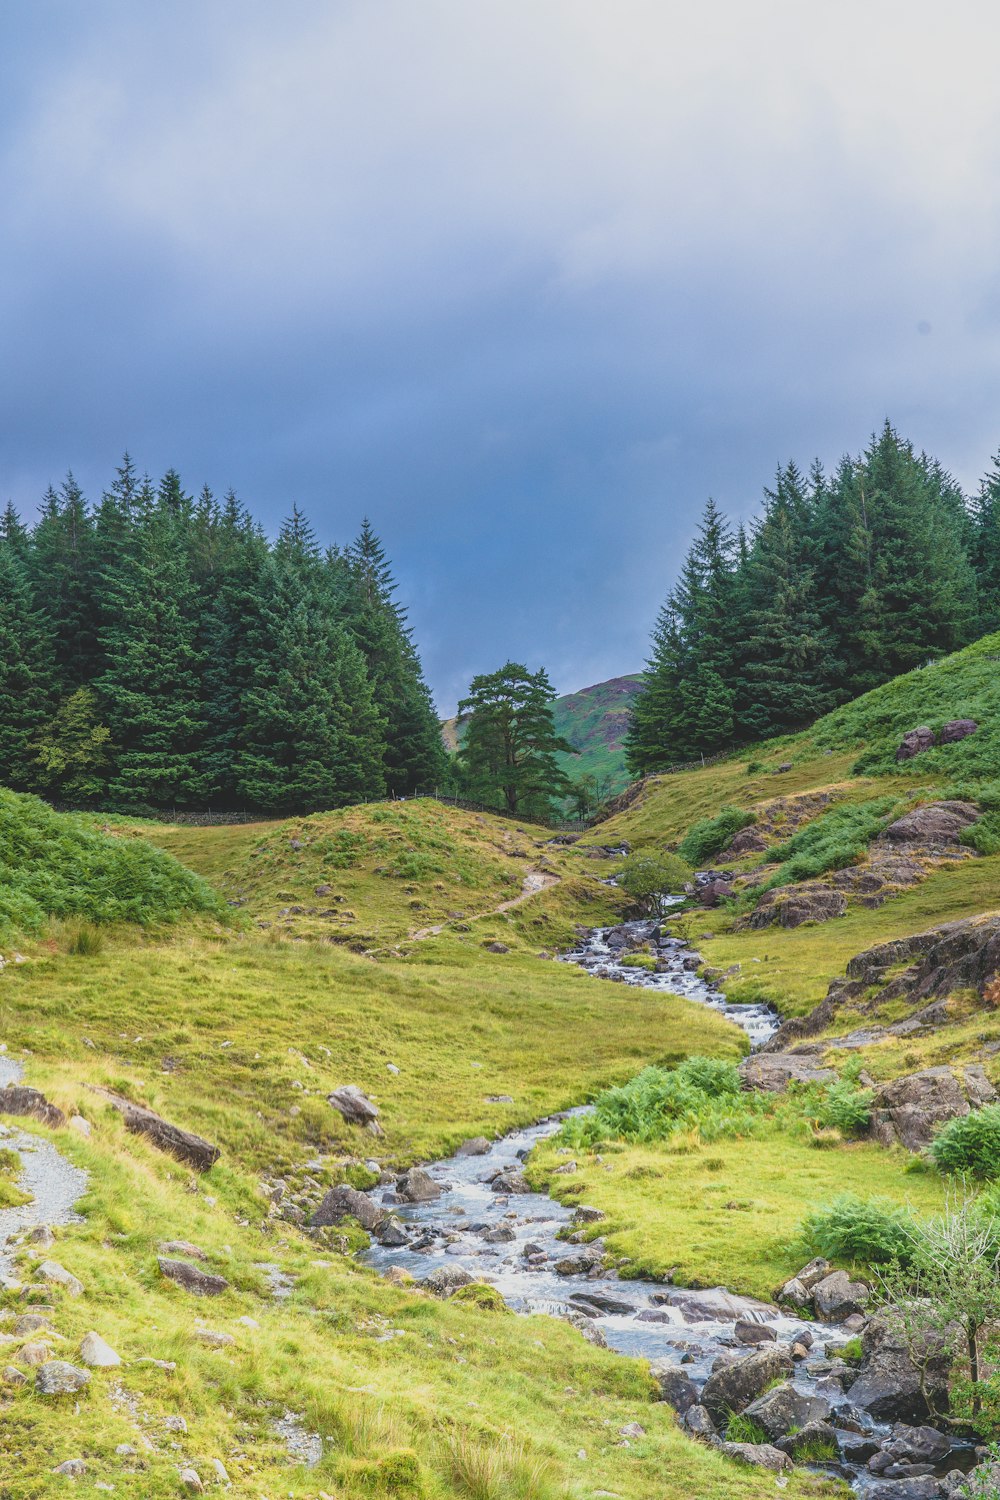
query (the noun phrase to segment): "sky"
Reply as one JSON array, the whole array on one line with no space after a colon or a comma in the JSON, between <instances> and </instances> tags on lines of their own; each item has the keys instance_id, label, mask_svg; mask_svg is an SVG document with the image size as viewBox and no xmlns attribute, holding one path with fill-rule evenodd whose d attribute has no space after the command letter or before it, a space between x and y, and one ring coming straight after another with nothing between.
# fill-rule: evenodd
<instances>
[{"instance_id":1,"label":"sky","mask_svg":"<svg viewBox=\"0 0 1000 1500\"><path fill-rule=\"evenodd\" d=\"M699 0L202 0L155 5L88 0L7 0L0 16L0 492L30 518L45 487L71 470L96 499L125 448L154 478L173 464L190 490L232 487L271 531L297 502L323 541L348 541L367 513L389 550L440 711L449 714L472 676L512 659L545 667L561 693L641 667L650 630L710 494L735 520L752 515L779 462L856 453L886 417L973 490L1000 442L1000 100L995 80L1000 18L992 2Z\"/></svg>"}]
</instances>

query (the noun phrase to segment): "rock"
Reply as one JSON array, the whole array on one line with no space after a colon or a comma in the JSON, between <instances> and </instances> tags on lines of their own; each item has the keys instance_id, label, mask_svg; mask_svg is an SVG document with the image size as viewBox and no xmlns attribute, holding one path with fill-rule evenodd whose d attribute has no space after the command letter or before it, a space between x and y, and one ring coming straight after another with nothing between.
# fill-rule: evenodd
<instances>
[{"instance_id":1,"label":"rock","mask_svg":"<svg viewBox=\"0 0 1000 1500\"><path fill-rule=\"evenodd\" d=\"M516 1236L514 1229L506 1224L499 1224L490 1227L483 1231L482 1238L487 1244L514 1242Z\"/></svg>"},{"instance_id":2,"label":"rock","mask_svg":"<svg viewBox=\"0 0 1000 1500\"><path fill-rule=\"evenodd\" d=\"M57 1360L50 1360L39 1367L35 1379L36 1390L43 1395L61 1395L74 1394L84 1389L91 1379L89 1372L78 1368L68 1362Z\"/></svg>"},{"instance_id":3,"label":"rock","mask_svg":"<svg viewBox=\"0 0 1000 1500\"><path fill-rule=\"evenodd\" d=\"M373 1134L379 1136L384 1133L378 1119L379 1109L356 1085L346 1085L340 1087L327 1096L329 1102L342 1116L348 1124L358 1124L369 1130Z\"/></svg>"},{"instance_id":4,"label":"rock","mask_svg":"<svg viewBox=\"0 0 1000 1500\"><path fill-rule=\"evenodd\" d=\"M495 954L503 955L507 954L511 951L508 946L498 941L492 941L483 945L486 951Z\"/></svg>"},{"instance_id":5,"label":"rock","mask_svg":"<svg viewBox=\"0 0 1000 1500\"><path fill-rule=\"evenodd\" d=\"M437 1294L447 1296L461 1287L471 1284L474 1278L460 1266L446 1265L436 1269L422 1281L422 1285Z\"/></svg>"},{"instance_id":6,"label":"rock","mask_svg":"<svg viewBox=\"0 0 1000 1500\"><path fill-rule=\"evenodd\" d=\"M89 1138L92 1132L92 1128L89 1121L77 1114L73 1114L69 1119L68 1123L69 1127L85 1138Z\"/></svg>"},{"instance_id":7,"label":"rock","mask_svg":"<svg viewBox=\"0 0 1000 1500\"><path fill-rule=\"evenodd\" d=\"M830 1416L830 1404L821 1398L800 1394L791 1384L785 1383L768 1390L746 1407L746 1415L759 1424L772 1441L787 1435L793 1427L800 1428L809 1422L824 1421Z\"/></svg>"},{"instance_id":8,"label":"rock","mask_svg":"<svg viewBox=\"0 0 1000 1500\"><path fill-rule=\"evenodd\" d=\"M159 1253L171 1256L175 1256L202 1261L208 1260L207 1253L199 1247L185 1240L159 1242Z\"/></svg>"},{"instance_id":9,"label":"rock","mask_svg":"<svg viewBox=\"0 0 1000 1500\"><path fill-rule=\"evenodd\" d=\"M968 718L963 718L949 721L943 725L938 735L938 743L943 745L958 742L978 731L978 722Z\"/></svg>"},{"instance_id":10,"label":"rock","mask_svg":"<svg viewBox=\"0 0 1000 1500\"><path fill-rule=\"evenodd\" d=\"M908 760L933 747L936 742L936 737L932 729L925 725L910 730L905 733L896 753L896 761L900 762Z\"/></svg>"},{"instance_id":11,"label":"rock","mask_svg":"<svg viewBox=\"0 0 1000 1500\"><path fill-rule=\"evenodd\" d=\"M870 1132L874 1139L884 1146L900 1143L911 1151L919 1151L928 1145L942 1124L951 1119L969 1114L973 1108L996 1101L997 1095L981 1067L972 1065L965 1068L960 1077L947 1066L934 1067L890 1081L879 1086L872 1101Z\"/></svg>"},{"instance_id":12,"label":"rock","mask_svg":"<svg viewBox=\"0 0 1000 1500\"><path fill-rule=\"evenodd\" d=\"M60 1128L66 1124L66 1116L63 1111L51 1103L40 1091L21 1084L10 1084L0 1090L0 1114L35 1118L52 1128Z\"/></svg>"},{"instance_id":13,"label":"rock","mask_svg":"<svg viewBox=\"0 0 1000 1500\"><path fill-rule=\"evenodd\" d=\"M522 1195L530 1192L530 1186L523 1172L512 1166L504 1169L492 1179L491 1188L493 1192L503 1194L515 1194Z\"/></svg>"},{"instance_id":14,"label":"rock","mask_svg":"<svg viewBox=\"0 0 1000 1500\"><path fill-rule=\"evenodd\" d=\"M915 808L889 825L879 837L883 840L899 843L942 844L957 844L962 831L979 818L979 810L974 804L962 801L942 801Z\"/></svg>"},{"instance_id":15,"label":"rock","mask_svg":"<svg viewBox=\"0 0 1000 1500\"><path fill-rule=\"evenodd\" d=\"M188 1262L182 1260L158 1257L158 1265L162 1274L173 1281L186 1291L199 1296L217 1296L227 1289L229 1283L225 1278L205 1272Z\"/></svg>"},{"instance_id":16,"label":"rock","mask_svg":"<svg viewBox=\"0 0 1000 1500\"><path fill-rule=\"evenodd\" d=\"M788 1352L775 1346L752 1353L726 1368L713 1372L706 1382L701 1395L701 1401L715 1421L724 1421L730 1413L741 1413L776 1379L786 1378L792 1374L792 1362Z\"/></svg>"},{"instance_id":17,"label":"rock","mask_svg":"<svg viewBox=\"0 0 1000 1500\"><path fill-rule=\"evenodd\" d=\"M759 1052L750 1055L739 1064L739 1071L744 1089L768 1092L781 1092L791 1084L823 1084L835 1081L837 1076L834 1070L818 1066L813 1059L788 1053L773 1053Z\"/></svg>"},{"instance_id":18,"label":"rock","mask_svg":"<svg viewBox=\"0 0 1000 1500\"><path fill-rule=\"evenodd\" d=\"M487 1154L491 1148L491 1142L485 1137L481 1136L469 1139L461 1143L455 1152L455 1156L460 1158L481 1156Z\"/></svg>"},{"instance_id":19,"label":"rock","mask_svg":"<svg viewBox=\"0 0 1000 1500\"><path fill-rule=\"evenodd\" d=\"M820 1443L832 1445L835 1451L839 1451L838 1437L834 1428L826 1420L810 1420L797 1431L786 1435L776 1440L775 1445L783 1452L794 1458L800 1448Z\"/></svg>"},{"instance_id":20,"label":"rock","mask_svg":"<svg viewBox=\"0 0 1000 1500\"><path fill-rule=\"evenodd\" d=\"M619 1430L619 1436L629 1439L637 1439L646 1435L646 1430L637 1422L631 1422L622 1426Z\"/></svg>"},{"instance_id":21,"label":"rock","mask_svg":"<svg viewBox=\"0 0 1000 1500\"><path fill-rule=\"evenodd\" d=\"M21 1362L30 1366L40 1366L44 1364L51 1358L52 1350L49 1343L40 1341L33 1341L22 1344L18 1357Z\"/></svg>"},{"instance_id":22,"label":"rock","mask_svg":"<svg viewBox=\"0 0 1000 1500\"><path fill-rule=\"evenodd\" d=\"M697 1389L683 1368L665 1359L650 1360L650 1369L659 1392L659 1399L665 1402L682 1416L700 1402Z\"/></svg>"},{"instance_id":23,"label":"rock","mask_svg":"<svg viewBox=\"0 0 1000 1500\"><path fill-rule=\"evenodd\" d=\"M236 1342L234 1336L224 1331L207 1329L196 1329L195 1337L202 1343L211 1348L219 1349L234 1346Z\"/></svg>"},{"instance_id":24,"label":"rock","mask_svg":"<svg viewBox=\"0 0 1000 1500\"><path fill-rule=\"evenodd\" d=\"M876 1483L865 1491L866 1500L939 1500L944 1492L939 1481L932 1476L923 1477Z\"/></svg>"},{"instance_id":25,"label":"rock","mask_svg":"<svg viewBox=\"0 0 1000 1500\"><path fill-rule=\"evenodd\" d=\"M899 1462L938 1465L952 1450L952 1439L936 1428L927 1425L911 1426L898 1421L894 1426L892 1436L881 1444L881 1453L887 1456L891 1462Z\"/></svg>"},{"instance_id":26,"label":"rock","mask_svg":"<svg viewBox=\"0 0 1000 1500\"><path fill-rule=\"evenodd\" d=\"M840 1322L848 1316L860 1311L869 1299L869 1287L861 1282L852 1282L846 1272L835 1271L815 1284L812 1290L816 1314L826 1322Z\"/></svg>"},{"instance_id":27,"label":"rock","mask_svg":"<svg viewBox=\"0 0 1000 1500\"><path fill-rule=\"evenodd\" d=\"M585 1275L601 1265L603 1257L599 1252L591 1251L582 1251L576 1254L564 1257L554 1263L553 1269L559 1276L566 1276Z\"/></svg>"},{"instance_id":28,"label":"rock","mask_svg":"<svg viewBox=\"0 0 1000 1500\"><path fill-rule=\"evenodd\" d=\"M151 1110L101 1087L91 1086L97 1094L122 1115L127 1131L145 1136L156 1146L202 1172L209 1170L221 1156L219 1148L198 1135L172 1124Z\"/></svg>"},{"instance_id":29,"label":"rock","mask_svg":"<svg viewBox=\"0 0 1000 1500\"><path fill-rule=\"evenodd\" d=\"M808 1291L812 1291L818 1283L826 1278L833 1269L829 1261L822 1257L815 1257L796 1273L796 1278Z\"/></svg>"},{"instance_id":30,"label":"rock","mask_svg":"<svg viewBox=\"0 0 1000 1500\"><path fill-rule=\"evenodd\" d=\"M721 1451L728 1457L736 1461L750 1466L762 1468L776 1472L783 1472L793 1469L792 1459L771 1444L754 1444L723 1442Z\"/></svg>"},{"instance_id":31,"label":"rock","mask_svg":"<svg viewBox=\"0 0 1000 1500\"><path fill-rule=\"evenodd\" d=\"M44 1248L51 1246L55 1241L55 1236L49 1226L44 1224L39 1224L33 1228L28 1237L30 1243L42 1246Z\"/></svg>"},{"instance_id":32,"label":"rock","mask_svg":"<svg viewBox=\"0 0 1000 1500\"><path fill-rule=\"evenodd\" d=\"M397 1192L404 1201L414 1203L431 1201L439 1197L444 1190L423 1167L412 1167L397 1180Z\"/></svg>"},{"instance_id":33,"label":"rock","mask_svg":"<svg viewBox=\"0 0 1000 1500\"><path fill-rule=\"evenodd\" d=\"M729 898L732 894L732 883L722 879L716 879L708 882L699 889L698 896L699 903L704 907L709 908L717 907L722 901Z\"/></svg>"},{"instance_id":34,"label":"rock","mask_svg":"<svg viewBox=\"0 0 1000 1500\"><path fill-rule=\"evenodd\" d=\"M587 1316L580 1312L570 1310L554 1314L575 1328L585 1339L595 1347L604 1348L608 1347L606 1339L599 1327L589 1320Z\"/></svg>"},{"instance_id":35,"label":"rock","mask_svg":"<svg viewBox=\"0 0 1000 1500\"><path fill-rule=\"evenodd\" d=\"M916 1424L926 1421L931 1414L924 1391L921 1371L914 1362L898 1329L887 1314L879 1313L869 1321L862 1338L862 1359L858 1374L850 1389L850 1404L876 1421L894 1421ZM950 1357L940 1338L928 1338L925 1342L924 1373L933 1403L946 1408Z\"/></svg>"},{"instance_id":36,"label":"rock","mask_svg":"<svg viewBox=\"0 0 1000 1500\"><path fill-rule=\"evenodd\" d=\"M734 1336L739 1343L746 1345L755 1345L774 1342L777 1336L776 1331L773 1326L750 1320L737 1320L734 1329Z\"/></svg>"},{"instance_id":37,"label":"rock","mask_svg":"<svg viewBox=\"0 0 1000 1500\"><path fill-rule=\"evenodd\" d=\"M572 1220L573 1226L582 1226L603 1221L606 1217L605 1212L597 1208L586 1205L579 1205L574 1211Z\"/></svg>"},{"instance_id":38,"label":"rock","mask_svg":"<svg viewBox=\"0 0 1000 1500\"><path fill-rule=\"evenodd\" d=\"M351 1216L367 1231L374 1231L385 1216L385 1211L374 1202L367 1194L348 1185L344 1184L330 1188L309 1220L310 1225L315 1227L335 1225Z\"/></svg>"},{"instance_id":39,"label":"rock","mask_svg":"<svg viewBox=\"0 0 1000 1500\"><path fill-rule=\"evenodd\" d=\"M69 1477L74 1479L84 1477L87 1471L86 1461L80 1458L66 1460L55 1467L50 1472L55 1475Z\"/></svg>"},{"instance_id":40,"label":"rock","mask_svg":"<svg viewBox=\"0 0 1000 1500\"><path fill-rule=\"evenodd\" d=\"M398 1248L408 1243L409 1237L403 1224L399 1219L393 1216L386 1216L374 1230L374 1235L378 1243L388 1248Z\"/></svg>"},{"instance_id":41,"label":"rock","mask_svg":"<svg viewBox=\"0 0 1000 1500\"><path fill-rule=\"evenodd\" d=\"M120 1357L97 1332L91 1331L84 1335L80 1345L79 1358L84 1365L97 1368L108 1368L120 1365L122 1362Z\"/></svg>"},{"instance_id":42,"label":"rock","mask_svg":"<svg viewBox=\"0 0 1000 1500\"><path fill-rule=\"evenodd\" d=\"M45 1260L41 1263L37 1270L36 1274L41 1281L58 1285L65 1291L68 1296L75 1297L80 1296L84 1289L82 1283L62 1266L54 1261Z\"/></svg>"},{"instance_id":43,"label":"rock","mask_svg":"<svg viewBox=\"0 0 1000 1500\"><path fill-rule=\"evenodd\" d=\"M720 1446L720 1441L712 1419L707 1409L702 1404L694 1404L683 1415L683 1425L692 1436L715 1446Z\"/></svg>"},{"instance_id":44,"label":"rock","mask_svg":"<svg viewBox=\"0 0 1000 1500\"><path fill-rule=\"evenodd\" d=\"M803 1309L811 1306L812 1300L811 1294L797 1277L789 1280L780 1290L778 1294L779 1301L783 1303L790 1303L795 1306Z\"/></svg>"},{"instance_id":45,"label":"rock","mask_svg":"<svg viewBox=\"0 0 1000 1500\"><path fill-rule=\"evenodd\" d=\"M22 1338L39 1331L52 1331L52 1324L49 1318L40 1314L24 1314L16 1319L12 1326L11 1332L15 1337Z\"/></svg>"},{"instance_id":46,"label":"rock","mask_svg":"<svg viewBox=\"0 0 1000 1500\"><path fill-rule=\"evenodd\" d=\"M180 1470L178 1478L182 1486L190 1493L203 1493L205 1488L196 1470L190 1467L185 1467Z\"/></svg>"},{"instance_id":47,"label":"rock","mask_svg":"<svg viewBox=\"0 0 1000 1500\"><path fill-rule=\"evenodd\" d=\"M794 928L807 922L823 922L844 916L847 910L847 899L843 892L827 884L812 882L796 886L778 887L763 893L746 924L751 929L761 929L776 922L784 928Z\"/></svg>"},{"instance_id":48,"label":"rock","mask_svg":"<svg viewBox=\"0 0 1000 1500\"><path fill-rule=\"evenodd\" d=\"M219 1483L229 1487L231 1481L228 1472L222 1462L218 1459L213 1458L209 1461L209 1465Z\"/></svg>"},{"instance_id":49,"label":"rock","mask_svg":"<svg viewBox=\"0 0 1000 1500\"><path fill-rule=\"evenodd\" d=\"M4 1383L11 1386L22 1386L26 1384L28 1378L24 1373L13 1366L6 1366L2 1373L2 1378Z\"/></svg>"}]
</instances>

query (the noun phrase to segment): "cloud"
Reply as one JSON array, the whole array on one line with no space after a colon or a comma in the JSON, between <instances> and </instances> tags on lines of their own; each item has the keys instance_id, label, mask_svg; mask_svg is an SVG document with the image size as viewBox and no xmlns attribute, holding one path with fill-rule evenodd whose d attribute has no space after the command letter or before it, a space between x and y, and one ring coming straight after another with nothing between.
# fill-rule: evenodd
<instances>
[{"instance_id":1,"label":"cloud","mask_svg":"<svg viewBox=\"0 0 1000 1500\"><path fill-rule=\"evenodd\" d=\"M511 654L548 665L563 688L639 665L649 625L708 492L737 514L749 512L779 458L836 457L889 415L972 484L996 440L999 182L991 7L848 1L835 8L734 0L695 7L670 0L463 0L178 4L162 8L44 0L19 15L0 75L0 189L6 207L0 297L7 355L0 377L0 481L25 508L69 463L96 489L126 443L155 471L175 462L193 483L234 484L272 524L298 499L325 535L342 538L369 511L393 551L442 707L450 707L470 675Z\"/></svg>"}]
</instances>

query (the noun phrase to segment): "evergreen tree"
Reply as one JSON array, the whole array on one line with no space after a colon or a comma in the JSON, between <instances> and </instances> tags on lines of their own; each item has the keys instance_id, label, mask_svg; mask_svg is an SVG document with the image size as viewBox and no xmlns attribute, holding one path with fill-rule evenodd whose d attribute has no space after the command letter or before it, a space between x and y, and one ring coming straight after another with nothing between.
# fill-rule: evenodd
<instances>
[{"instance_id":1,"label":"evergreen tree","mask_svg":"<svg viewBox=\"0 0 1000 1500\"><path fill-rule=\"evenodd\" d=\"M112 763L110 732L99 720L99 706L96 694L88 688L78 688L60 706L54 717L43 729L31 746L40 785L48 794L77 806L86 806L99 801L105 792Z\"/></svg>"},{"instance_id":2,"label":"evergreen tree","mask_svg":"<svg viewBox=\"0 0 1000 1500\"><path fill-rule=\"evenodd\" d=\"M980 615L980 630L989 632L1000 629L1000 450L991 461L990 469L981 482L975 508L975 525L973 543L973 559L976 572Z\"/></svg>"},{"instance_id":3,"label":"evergreen tree","mask_svg":"<svg viewBox=\"0 0 1000 1500\"><path fill-rule=\"evenodd\" d=\"M16 790L32 790L38 775L33 763L32 742L51 711L54 698L56 673L52 640L43 615L35 608L25 565L12 547L0 542L0 781Z\"/></svg>"},{"instance_id":4,"label":"evergreen tree","mask_svg":"<svg viewBox=\"0 0 1000 1500\"><path fill-rule=\"evenodd\" d=\"M557 753L576 753L571 745L556 734L551 705L554 693L544 669L532 674L522 664L508 662L497 672L473 677L468 696L459 704L458 725L465 731L457 756L470 790L484 801L498 804L511 813L543 819L552 816L554 800L571 792L571 782L555 761Z\"/></svg>"},{"instance_id":5,"label":"evergreen tree","mask_svg":"<svg viewBox=\"0 0 1000 1500\"><path fill-rule=\"evenodd\" d=\"M346 624L363 656L376 705L386 724L385 777L389 789L398 796L439 784L446 770L446 759L439 722L406 621L406 613L394 599L397 587L381 543L366 517L358 537L345 555L347 588L344 596ZM329 559L330 569L337 570L340 558Z\"/></svg>"},{"instance_id":6,"label":"evergreen tree","mask_svg":"<svg viewBox=\"0 0 1000 1500\"><path fill-rule=\"evenodd\" d=\"M41 513L33 533L27 565L36 604L46 617L53 638L60 689L65 695L92 680L99 666L94 597L98 589L94 524L83 494L70 471L58 494L50 487L44 498Z\"/></svg>"}]
</instances>

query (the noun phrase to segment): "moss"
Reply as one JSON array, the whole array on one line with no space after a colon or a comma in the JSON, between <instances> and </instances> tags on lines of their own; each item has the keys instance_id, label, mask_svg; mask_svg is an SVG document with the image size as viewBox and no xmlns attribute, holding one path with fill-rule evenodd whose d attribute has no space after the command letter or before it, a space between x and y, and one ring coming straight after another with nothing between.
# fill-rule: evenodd
<instances>
[{"instance_id":1,"label":"moss","mask_svg":"<svg viewBox=\"0 0 1000 1500\"><path fill-rule=\"evenodd\" d=\"M484 1311L507 1314L510 1310L501 1294L493 1287L484 1283L474 1283L459 1288L452 1295L451 1300L474 1306Z\"/></svg>"}]
</instances>

